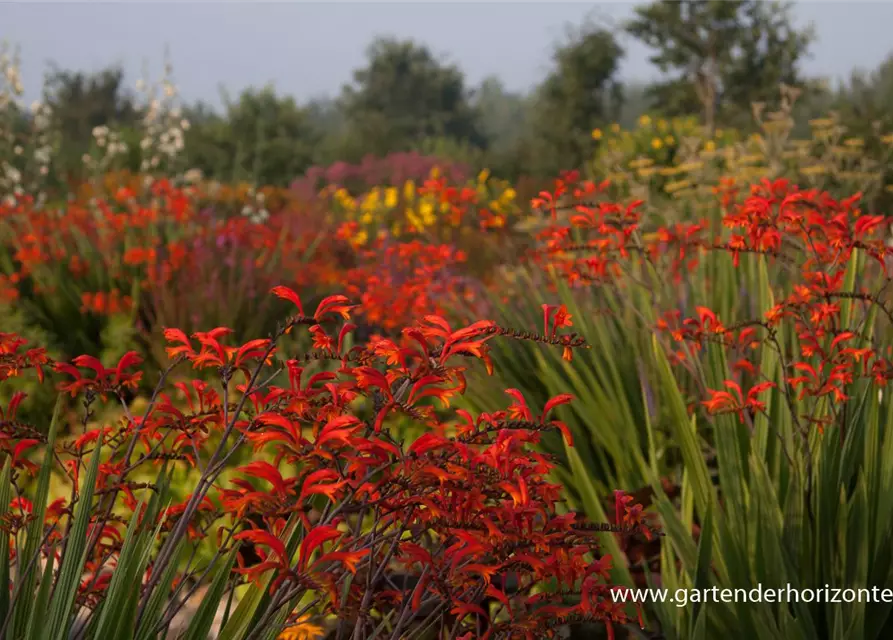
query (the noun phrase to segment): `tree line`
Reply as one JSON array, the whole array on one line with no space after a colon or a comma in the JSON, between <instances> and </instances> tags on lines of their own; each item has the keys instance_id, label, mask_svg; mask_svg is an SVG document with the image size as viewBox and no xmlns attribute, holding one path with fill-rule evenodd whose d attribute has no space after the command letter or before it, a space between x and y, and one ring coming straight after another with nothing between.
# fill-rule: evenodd
<instances>
[{"instance_id":1,"label":"tree line","mask_svg":"<svg viewBox=\"0 0 893 640\"><path fill-rule=\"evenodd\" d=\"M789 5L759 0L659 0L637 7L632 18L618 29L591 22L571 31L553 51L550 73L529 95L510 91L494 76L471 88L460 67L440 59L423 43L392 38L378 38L368 48L365 61L336 98L299 103L292 97L278 94L272 86L246 89L235 98L225 97L222 111L202 102L185 106L182 113L191 126L184 132L186 163L217 179L286 185L310 167L339 161L358 162L368 154L380 156L403 150L435 154L510 178L550 176L586 162L592 154L591 131L615 122L628 127L644 112L667 117L698 114L707 130L731 126L746 129L752 124L751 104L776 99L780 83L805 89L802 108L816 115L835 109L858 133L893 121L893 55L872 74L859 73L836 88L821 85L820 79L804 77L801 66L816 38L812 30L794 27ZM143 114L134 94L125 85L123 70L112 67L94 74L52 67L47 74L44 99L62 136L58 162L73 176L96 126L109 124L119 129L129 146L139 146L138 125ZM642 41L649 49L661 79L653 84L624 83L618 72L624 55L621 33Z\"/></svg>"}]
</instances>

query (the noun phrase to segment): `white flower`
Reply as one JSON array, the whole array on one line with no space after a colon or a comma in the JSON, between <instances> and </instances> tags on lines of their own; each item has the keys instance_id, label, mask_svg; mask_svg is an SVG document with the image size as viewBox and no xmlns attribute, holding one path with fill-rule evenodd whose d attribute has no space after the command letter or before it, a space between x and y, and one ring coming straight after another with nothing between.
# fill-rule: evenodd
<instances>
[{"instance_id":1,"label":"white flower","mask_svg":"<svg viewBox=\"0 0 893 640\"><path fill-rule=\"evenodd\" d=\"M23 149L20 145L16 145L13 150L15 155L20 155L23 153Z\"/></svg>"},{"instance_id":2,"label":"white flower","mask_svg":"<svg viewBox=\"0 0 893 640\"><path fill-rule=\"evenodd\" d=\"M16 184L21 181L21 172L17 169L9 165L5 165L5 173L7 178L11 183Z\"/></svg>"},{"instance_id":3,"label":"white flower","mask_svg":"<svg viewBox=\"0 0 893 640\"><path fill-rule=\"evenodd\" d=\"M34 158L36 162L42 165L49 164L51 155L51 149L46 146L37 149L34 153Z\"/></svg>"},{"instance_id":4,"label":"white flower","mask_svg":"<svg viewBox=\"0 0 893 640\"><path fill-rule=\"evenodd\" d=\"M146 88L146 83L143 79L139 79L136 83L136 90L141 92L145 90Z\"/></svg>"}]
</instances>

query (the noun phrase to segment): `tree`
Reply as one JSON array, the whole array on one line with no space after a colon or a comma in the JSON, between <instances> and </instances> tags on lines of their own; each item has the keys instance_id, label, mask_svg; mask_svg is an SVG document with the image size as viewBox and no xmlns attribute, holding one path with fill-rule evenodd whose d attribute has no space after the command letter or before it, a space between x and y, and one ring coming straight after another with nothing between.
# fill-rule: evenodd
<instances>
[{"instance_id":1,"label":"tree","mask_svg":"<svg viewBox=\"0 0 893 640\"><path fill-rule=\"evenodd\" d=\"M102 125L130 126L135 123L139 115L134 98L124 87L124 73L121 68L111 67L95 73L76 72L62 69L53 64L45 77L44 98L47 104L51 106L64 139L85 144L89 142L93 128Z\"/></svg>"},{"instance_id":2,"label":"tree","mask_svg":"<svg viewBox=\"0 0 893 640\"><path fill-rule=\"evenodd\" d=\"M299 106L292 97L279 97L271 86L243 91L236 101L225 99L225 114L219 115L201 102L187 111L187 116L192 125L186 136L186 148L190 165L201 169L207 174L225 180L242 180L263 184L285 186L313 164L314 147L320 136L307 110Z\"/></svg>"},{"instance_id":3,"label":"tree","mask_svg":"<svg viewBox=\"0 0 893 640\"><path fill-rule=\"evenodd\" d=\"M428 48L409 40L403 41L387 38L374 41L367 51L368 66L353 72L353 86L344 87L341 102L354 138L361 141L365 152L384 155L392 151L407 150L425 138L445 137L482 146L484 141L477 128L475 113L470 104L470 96L465 86L464 75L456 66L438 62Z\"/></svg>"},{"instance_id":4,"label":"tree","mask_svg":"<svg viewBox=\"0 0 893 640\"><path fill-rule=\"evenodd\" d=\"M798 31L791 23L790 5L762 0L657 0L646 6L636 8L634 17L626 26L626 31L656 51L650 59L663 74L677 74L654 85L652 91L656 103L670 116L700 111L709 132L715 129L718 116L732 121L750 117L752 102L775 99L780 84L801 85L803 81L798 66L814 39L812 27Z\"/></svg>"},{"instance_id":5,"label":"tree","mask_svg":"<svg viewBox=\"0 0 893 640\"><path fill-rule=\"evenodd\" d=\"M893 210L893 165L889 162L890 152L890 137L893 131L893 52L872 72L856 71L852 73L848 83L840 87L831 103L847 130L847 135L863 139L862 159L874 165L880 171L883 187L870 205L872 211L885 212Z\"/></svg>"},{"instance_id":6,"label":"tree","mask_svg":"<svg viewBox=\"0 0 893 640\"><path fill-rule=\"evenodd\" d=\"M869 133L870 126L876 123L878 128L886 132L893 128L893 79L893 52L872 72L854 71L847 86L841 87L837 106L844 118L850 121L858 121L867 125L862 133Z\"/></svg>"},{"instance_id":7,"label":"tree","mask_svg":"<svg viewBox=\"0 0 893 640\"><path fill-rule=\"evenodd\" d=\"M141 114L134 97L124 86L124 71L117 66L91 73L63 69L52 63L45 76L44 91L44 101L52 110L55 128L60 134L60 148L54 161L65 176L78 177L83 170L81 157L89 148L93 140L92 133L95 127L107 125L120 129L133 129Z\"/></svg>"},{"instance_id":8,"label":"tree","mask_svg":"<svg viewBox=\"0 0 893 640\"><path fill-rule=\"evenodd\" d=\"M489 147L501 148L512 144L520 138L524 130L529 113L528 102L524 95L507 91L501 80L495 76L489 76L483 80L474 93L473 107L478 115L481 134L486 138Z\"/></svg>"},{"instance_id":9,"label":"tree","mask_svg":"<svg viewBox=\"0 0 893 640\"><path fill-rule=\"evenodd\" d=\"M498 77L491 76L484 79L474 93L473 107L478 115L480 131L487 142L486 150L479 161L484 166L475 168L488 168L493 174L515 182L527 169L524 151L532 110L532 100L524 94L508 91Z\"/></svg>"},{"instance_id":10,"label":"tree","mask_svg":"<svg viewBox=\"0 0 893 640\"><path fill-rule=\"evenodd\" d=\"M617 78L619 63L624 53L613 34L606 29L588 24L579 30L570 32L568 42L556 48L553 56L554 68L536 92L531 129L535 172L539 174L554 173L558 170L576 168L586 161L591 153L591 132L616 118L622 104L622 87Z\"/></svg>"}]
</instances>

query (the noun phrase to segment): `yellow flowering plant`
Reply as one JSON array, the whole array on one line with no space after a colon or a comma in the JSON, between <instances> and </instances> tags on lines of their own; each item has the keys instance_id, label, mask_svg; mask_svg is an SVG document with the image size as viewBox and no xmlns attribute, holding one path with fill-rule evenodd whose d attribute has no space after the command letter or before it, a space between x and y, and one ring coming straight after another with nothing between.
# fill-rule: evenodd
<instances>
[{"instance_id":1,"label":"yellow flowering plant","mask_svg":"<svg viewBox=\"0 0 893 640\"><path fill-rule=\"evenodd\" d=\"M400 240L421 236L431 240L456 242L471 235L473 231L504 228L517 218L520 210L516 192L508 181L493 178L486 169L466 185L450 185L435 167L422 184L407 179L402 186L376 186L354 197L346 188L330 188L323 195L328 197L328 205L337 222L353 223L353 244L361 246L383 235Z\"/></svg>"},{"instance_id":2,"label":"yellow flowering plant","mask_svg":"<svg viewBox=\"0 0 893 640\"><path fill-rule=\"evenodd\" d=\"M793 106L798 94L795 89L782 86L780 103L775 111L769 111L764 104L754 104L755 131L749 134L731 129L717 129L711 138L693 118L662 120L643 115L634 130L626 131L614 126L604 133L590 169L594 178L611 180L615 194L633 195L652 203L681 202L686 210L703 212L713 201L713 191L721 183L742 185L764 178L786 177L806 188L818 188L837 193L861 192L868 201L889 190L890 177L884 174L893 153L893 137L878 134L881 141L890 139L888 144L870 145L872 149L881 148L881 152L869 152L864 139L851 136L835 115L809 121L810 136L806 139L794 139Z\"/></svg>"}]
</instances>

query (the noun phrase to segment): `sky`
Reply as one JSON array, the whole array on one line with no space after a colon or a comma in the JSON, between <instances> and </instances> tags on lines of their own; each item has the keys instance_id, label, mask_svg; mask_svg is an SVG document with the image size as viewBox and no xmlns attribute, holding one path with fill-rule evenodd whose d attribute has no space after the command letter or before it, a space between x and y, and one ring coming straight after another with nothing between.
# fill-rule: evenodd
<instances>
[{"instance_id":1,"label":"sky","mask_svg":"<svg viewBox=\"0 0 893 640\"><path fill-rule=\"evenodd\" d=\"M168 50L181 96L188 102L200 99L220 105L220 85L234 95L243 89L272 83L278 91L303 101L318 97L335 97L354 69L363 66L367 46L377 36L412 38L461 68L472 86L491 74L498 76L509 90L527 91L549 72L551 51L565 38L567 25L581 25L588 18L615 25L630 16L635 3L533 2L346 2L335 0L324 2L42 2L0 2L0 38L21 47L22 73L28 102L40 96L43 74L51 61L66 69L99 70L113 63L122 65L132 86L148 67L150 80L160 79L163 56ZM870 2L813 0L794 3L793 13L796 25L813 24L819 38L803 68L809 73L835 79L848 77L853 68L874 69L893 49L893 1ZM643 45L622 37L627 54L621 69L622 79L646 81L658 76Z\"/></svg>"}]
</instances>

